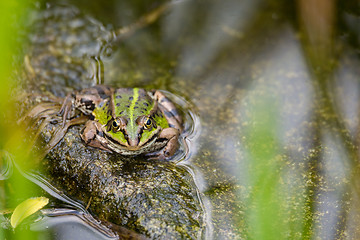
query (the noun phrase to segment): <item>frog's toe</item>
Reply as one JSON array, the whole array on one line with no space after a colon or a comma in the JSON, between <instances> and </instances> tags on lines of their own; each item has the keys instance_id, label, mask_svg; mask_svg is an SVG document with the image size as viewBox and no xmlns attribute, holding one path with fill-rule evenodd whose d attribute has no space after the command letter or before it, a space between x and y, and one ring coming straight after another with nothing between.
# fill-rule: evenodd
<instances>
[{"instance_id":1,"label":"frog's toe","mask_svg":"<svg viewBox=\"0 0 360 240\"><path fill-rule=\"evenodd\" d=\"M173 155L172 151L165 150L163 154L165 157L169 157Z\"/></svg>"},{"instance_id":2,"label":"frog's toe","mask_svg":"<svg viewBox=\"0 0 360 240\"><path fill-rule=\"evenodd\" d=\"M144 156L146 156L148 160L159 160L161 161L166 159L166 157L163 152L164 151L158 151L156 152L148 153Z\"/></svg>"}]
</instances>

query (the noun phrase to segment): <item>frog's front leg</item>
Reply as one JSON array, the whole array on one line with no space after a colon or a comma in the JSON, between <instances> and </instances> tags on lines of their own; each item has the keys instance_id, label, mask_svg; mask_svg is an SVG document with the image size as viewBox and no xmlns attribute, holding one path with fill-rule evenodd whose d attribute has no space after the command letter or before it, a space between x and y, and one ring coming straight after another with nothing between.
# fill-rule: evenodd
<instances>
[{"instance_id":1,"label":"frog's front leg","mask_svg":"<svg viewBox=\"0 0 360 240\"><path fill-rule=\"evenodd\" d=\"M167 128L163 129L159 136L159 139L167 139L167 143L164 148L157 152L145 154L152 159L165 160L165 159L174 155L177 150L179 145L178 140L180 133L178 129L172 128Z\"/></svg>"},{"instance_id":2,"label":"frog's front leg","mask_svg":"<svg viewBox=\"0 0 360 240\"><path fill-rule=\"evenodd\" d=\"M167 139L167 143L163 149L158 152L154 153L147 154L147 155L157 159L164 159L173 155L174 155L179 146L178 140L179 136L182 131L182 119L175 106L162 92L158 91L153 92L155 100L158 104L160 111L162 112L168 123L169 127L162 130L159 136L159 139Z\"/></svg>"},{"instance_id":3,"label":"frog's front leg","mask_svg":"<svg viewBox=\"0 0 360 240\"><path fill-rule=\"evenodd\" d=\"M53 135L51 139L47 144L47 145L44 149L40 158L41 159L45 157L50 150L56 146L65 135L69 127L76 125L82 124L88 120L89 119L85 116L83 116L76 118L72 119L66 123L63 127L58 127Z\"/></svg>"},{"instance_id":4,"label":"frog's front leg","mask_svg":"<svg viewBox=\"0 0 360 240\"><path fill-rule=\"evenodd\" d=\"M104 134L101 128L101 124L99 122L90 120L86 122L85 126L81 132L80 135L83 140L84 140L85 144L93 147L102 149L106 151L111 152L111 151L107 146L107 141L104 137Z\"/></svg>"},{"instance_id":5,"label":"frog's front leg","mask_svg":"<svg viewBox=\"0 0 360 240\"><path fill-rule=\"evenodd\" d=\"M163 129L159 137L160 139L163 138L168 139L168 141L165 147L163 148L162 153L165 156L163 157L168 157L174 155L179 145L178 140L180 133L178 129L174 128L165 128L167 129Z\"/></svg>"},{"instance_id":6,"label":"frog's front leg","mask_svg":"<svg viewBox=\"0 0 360 240\"><path fill-rule=\"evenodd\" d=\"M60 112L59 110L59 115L62 116L63 123L62 125L64 128L66 120L67 119L71 118L70 117L71 110L73 109L74 101L75 97L75 93L69 93L65 98L61 107Z\"/></svg>"}]
</instances>

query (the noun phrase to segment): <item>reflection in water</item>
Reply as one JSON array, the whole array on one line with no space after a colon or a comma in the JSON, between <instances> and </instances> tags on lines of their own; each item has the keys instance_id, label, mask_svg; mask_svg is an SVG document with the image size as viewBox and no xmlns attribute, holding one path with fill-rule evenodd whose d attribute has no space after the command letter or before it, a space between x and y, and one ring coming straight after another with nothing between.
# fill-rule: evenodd
<instances>
[{"instance_id":1,"label":"reflection in water","mask_svg":"<svg viewBox=\"0 0 360 240\"><path fill-rule=\"evenodd\" d=\"M341 105L348 99L348 95L355 93L351 91L343 91L349 83L349 78L340 79L335 83L337 68L342 69L345 62L338 60L339 51L335 44L345 44L339 41L338 36L334 36L335 20L344 16L335 16L336 5L334 1L326 1L318 0L313 3L322 11L316 12L307 7L305 1L300 1L299 14L302 21L304 44L304 52L307 56L309 69L312 74L318 108L315 118L318 124L318 137L322 146L321 155L317 163L318 174L316 192L313 197L313 207L318 216L319 224L314 225L314 235L323 238L340 238L347 234L349 213L355 216L359 216L358 209L349 209L349 202L352 198L353 193L358 194L356 187L352 190L352 185L358 181L354 174L358 172L358 165L359 157L356 148L356 143L353 131L348 127L350 122L358 121L359 114L356 102L359 96L346 103L346 107ZM349 106L353 112L357 112L355 116L343 115L343 113L349 111ZM349 54L345 50L343 57L348 59ZM352 75L352 70L348 69L347 74Z\"/></svg>"},{"instance_id":2,"label":"reflection in water","mask_svg":"<svg viewBox=\"0 0 360 240\"><path fill-rule=\"evenodd\" d=\"M104 239L102 240L118 239L118 236L111 231L110 229L103 226L88 213L80 212L75 210L63 208L64 209L46 209L41 211L42 215L43 215L42 219L37 221L31 225L31 231L44 232L44 234L47 238L51 237L55 239L84 239L91 240ZM50 234L45 232L50 230Z\"/></svg>"},{"instance_id":3,"label":"reflection in water","mask_svg":"<svg viewBox=\"0 0 360 240\"><path fill-rule=\"evenodd\" d=\"M360 76L360 63L359 58L355 56L353 52L349 49L339 61L339 65L334 74L334 81L330 84L331 88L329 89L334 97L334 106L341 119L343 119L345 126L354 142L359 141L356 136L360 133L359 130L359 117L358 117L360 106L360 85L358 79L359 74Z\"/></svg>"},{"instance_id":4,"label":"reflection in water","mask_svg":"<svg viewBox=\"0 0 360 240\"><path fill-rule=\"evenodd\" d=\"M186 45L180 50L181 54L176 72L177 76L189 76L194 77L198 69L193 66L208 66L229 43L231 39L230 35L224 34L224 29L245 29L249 21L253 16L260 1L259 0L251 1L246 1L226 0L224 1L208 1L206 11L202 11L204 6L200 3L199 5L190 1L185 1L171 12L166 18L164 25L165 41L171 42L182 34L189 34L188 30L184 28L184 23L191 28L196 28L200 33L190 44ZM197 30L193 29L192 33ZM187 19L183 18L187 15Z\"/></svg>"},{"instance_id":5,"label":"reflection in water","mask_svg":"<svg viewBox=\"0 0 360 240\"><path fill-rule=\"evenodd\" d=\"M328 58L331 58L335 50L333 46L334 42L335 12L335 0L315 0L310 3L305 0L297 0L297 11L299 24L302 31L305 43L304 47L307 52L306 53L310 55L307 59L311 63L310 68L321 66L323 71L328 70L331 66Z\"/></svg>"},{"instance_id":6,"label":"reflection in water","mask_svg":"<svg viewBox=\"0 0 360 240\"><path fill-rule=\"evenodd\" d=\"M180 142L180 150L181 154L177 154L176 158L171 160L178 163L186 162L192 158L192 156L196 155L199 147L197 139L198 139L201 133L201 128L202 128L201 124L200 119L197 113L197 109L193 106L183 98L179 96L167 91L163 91L171 100L173 102L177 105L183 114L184 129L182 135Z\"/></svg>"},{"instance_id":7,"label":"reflection in water","mask_svg":"<svg viewBox=\"0 0 360 240\"><path fill-rule=\"evenodd\" d=\"M93 79L93 84L91 85L100 85L104 84L104 65L101 59L100 60L100 56L95 56L91 58L94 62L92 69L92 76L89 77Z\"/></svg>"},{"instance_id":8,"label":"reflection in water","mask_svg":"<svg viewBox=\"0 0 360 240\"><path fill-rule=\"evenodd\" d=\"M201 59L202 48L216 40L211 38L200 46L194 41L194 49L186 45L192 51L186 52L190 70L197 69L193 66L202 66L200 75L196 74L199 85L192 96L202 118L203 130L199 140L213 150L206 152L206 146L198 151L207 156L193 161L204 170L214 208L213 220L222 222L221 226L215 226L216 237L223 236L220 229L237 227L231 225L231 217L219 219L217 213L227 208L216 206L220 201L219 193L231 205L232 191L228 189L222 193L215 190L221 181L229 181L237 191L240 209L246 212L238 217L239 228L243 227L243 220L255 228L238 234L259 239L265 236L318 236L322 238L338 237L345 233L344 221L349 210L346 203L354 160L354 149L355 143L348 138L346 124L350 123L357 132L358 113L353 111L357 108L357 94L358 84L354 84L350 97L339 81L340 88L331 82L334 68L333 29L334 15L332 1L320 1L312 5L302 0L302 6L313 8L310 13L300 7L300 17L305 21L308 37L307 42L300 42L294 30L285 24L277 24L273 18L256 37L268 38L263 41L251 38L254 43L249 43L247 33L255 35L252 31L242 32L240 27L241 41L248 48L245 52L241 47L231 48L231 43L227 41L227 47L232 49L225 52L216 47L208 47L208 56ZM351 118L342 119L332 110L333 92L337 92L339 100L352 99L344 107L350 114ZM240 82L249 82L244 91L230 86L241 86ZM211 62L217 54L227 56L215 63ZM248 52L253 55L247 62L239 60L241 56L247 57ZM213 170L205 170L207 166L202 161L212 162ZM338 181L337 188L330 188L333 177ZM221 25L222 17L210 27ZM276 26L270 34L265 31ZM327 214L336 208L338 213ZM327 5L318 9L318 3ZM294 223L291 227L288 223L289 219ZM337 231L329 231L338 225ZM238 185L233 183L233 176L237 181ZM223 171L225 176L220 175L219 170ZM277 229L276 233L269 229Z\"/></svg>"},{"instance_id":9,"label":"reflection in water","mask_svg":"<svg viewBox=\"0 0 360 240\"><path fill-rule=\"evenodd\" d=\"M0 154L0 159L1 157L0 164L1 162L0 169L0 181L8 179L12 175L13 171L13 164L12 159L9 153L5 152L6 151L1 151Z\"/></svg>"},{"instance_id":10,"label":"reflection in water","mask_svg":"<svg viewBox=\"0 0 360 240\"><path fill-rule=\"evenodd\" d=\"M201 203L200 205L201 205L204 216L205 227L200 231L202 231L200 237L206 239L213 239L213 233L212 212L212 208L211 203L207 197L201 194L207 189L206 181L199 168L196 167L190 163L186 163L186 161L182 161L184 162L179 162L179 164L177 165L184 167L191 176L194 181L194 189L196 189L198 198Z\"/></svg>"},{"instance_id":11,"label":"reflection in water","mask_svg":"<svg viewBox=\"0 0 360 240\"><path fill-rule=\"evenodd\" d=\"M323 186L317 190L316 202L314 207L319 214L319 224L315 229L315 234L322 239L330 239L336 237L340 237L339 231L345 231L346 215L349 210L349 206L348 202L349 198L349 183L351 174L351 170L348 165L351 161L343 145L341 138L330 132L324 132L321 138L323 146L322 154L319 159L322 166L318 168L322 173L322 177L319 181L319 186ZM339 226L336 228L333 226Z\"/></svg>"}]
</instances>

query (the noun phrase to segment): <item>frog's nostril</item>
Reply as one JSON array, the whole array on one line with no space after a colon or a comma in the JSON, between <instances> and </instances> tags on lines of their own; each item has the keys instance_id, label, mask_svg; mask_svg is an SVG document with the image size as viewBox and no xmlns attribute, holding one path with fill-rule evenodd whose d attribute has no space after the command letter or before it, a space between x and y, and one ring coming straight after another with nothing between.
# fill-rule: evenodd
<instances>
[{"instance_id":1,"label":"frog's nostril","mask_svg":"<svg viewBox=\"0 0 360 240\"><path fill-rule=\"evenodd\" d=\"M139 140L137 139L133 139L129 138L128 140L127 138L128 144L129 142L130 147L137 147L139 143Z\"/></svg>"}]
</instances>

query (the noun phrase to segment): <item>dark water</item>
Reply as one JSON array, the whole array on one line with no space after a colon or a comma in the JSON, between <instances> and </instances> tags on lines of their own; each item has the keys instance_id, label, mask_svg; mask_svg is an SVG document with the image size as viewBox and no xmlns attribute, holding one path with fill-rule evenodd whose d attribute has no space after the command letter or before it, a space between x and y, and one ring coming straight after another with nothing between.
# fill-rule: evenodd
<instances>
[{"instance_id":1,"label":"dark water","mask_svg":"<svg viewBox=\"0 0 360 240\"><path fill-rule=\"evenodd\" d=\"M179 185L192 186L193 194L189 202L199 207L198 233L184 237L204 239L348 239L359 239L358 223L360 219L358 198L359 180L359 73L359 3L355 1L339 2L318 0L310 3L300 0L292 4L285 1L229 1L172 1L170 6L156 21L119 40L114 40L113 32L138 21L140 17L162 5L160 1L149 3L122 1L81 1L64 5L54 1L38 5L35 15L29 15L34 23L29 35L29 45L25 48L38 78L31 90L41 89L62 97L68 92L92 85L98 81L95 57L102 60L104 74L103 83L117 87L141 87L167 90L188 113L188 133L185 139L188 150L183 145L185 155L180 155L175 167L164 167L164 176L170 170L185 176ZM54 218L47 212L42 225L38 224L32 230L42 232L49 226L55 239L69 239L68 232L75 239L80 239L73 232L81 231L83 239L108 239L112 237L111 232L83 220L80 215L88 210L83 205L62 199L54 207L64 206L64 202L78 212L61 212ZM5 168L3 176L8 174ZM49 192L54 191L43 186Z\"/></svg>"}]
</instances>

